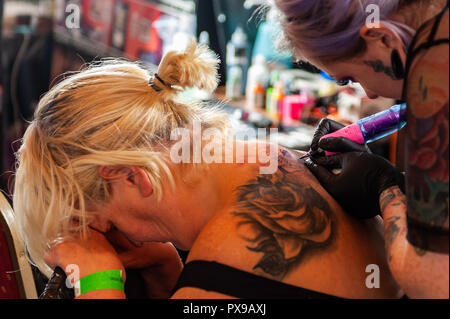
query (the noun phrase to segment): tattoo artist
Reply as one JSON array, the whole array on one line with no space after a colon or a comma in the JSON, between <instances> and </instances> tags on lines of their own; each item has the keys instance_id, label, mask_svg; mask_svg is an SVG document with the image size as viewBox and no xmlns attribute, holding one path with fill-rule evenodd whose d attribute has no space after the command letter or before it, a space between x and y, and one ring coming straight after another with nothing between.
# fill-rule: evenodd
<instances>
[{"instance_id":1,"label":"tattoo artist","mask_svg":"<svg viewBox=\"0 0 450 319\"><path fill-rule=\"evenodd\" d=\"M408 1L356 0L350 1L308 0L275 0L280 16L286 43L298 58L309 62L328 73L341 84L360 82L370 99L382 96L406 101L408 106L406 145L400 145L406 149L406 184L404 175L386 160L370 153L367 147L356 144L344 138L320 138L339 129L344 126L331 120L324 120L319 124L311 147L312 157L307 161L307 165L324 187L341 205L348 213L359 219L366 219L381 214L384 220L386 253L391 271L399 285L410 298L449 298L449 239L448 235L449 221L449 130L449 22L448 1L412 0ZM376 28L367 25L368 6L375 4L380 11L380 24ZM334 156L323 156L323 150L340 153ZM342 173L335 175L330 171L339 167Z\"/></svg>"}]
</instances>

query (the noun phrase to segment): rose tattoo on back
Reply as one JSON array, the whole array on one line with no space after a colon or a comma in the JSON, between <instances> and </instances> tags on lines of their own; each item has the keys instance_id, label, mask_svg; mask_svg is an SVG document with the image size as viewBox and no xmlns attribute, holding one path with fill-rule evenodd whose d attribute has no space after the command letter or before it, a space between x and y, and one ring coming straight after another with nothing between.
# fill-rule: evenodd
<instances>
[{"instance_id":1,"label":"rose tattoo on back","mask_svg":"<svg viewBox=\"0 0 450 319\"><path fill-rule=\"evenodd\" d=\"M252 268L255 270L259 269L273 277L282 278L287 274L294 264L301 262L305 255L318 249L323 249L330 245L333 238L333 232L332 211L327 201L313 188L307 182L302 180L301 170L291 170L297 163L287 165L286 158L281 162L277 173L270 175L261 175L247 184L239 187L237 193L238 202L233 212L233 214L241 219L237 227L248 226L258 235L252 238L244 238L249 244L246 248L253 252L264 253L259 262Z\"/></svg>"}]
</instances>

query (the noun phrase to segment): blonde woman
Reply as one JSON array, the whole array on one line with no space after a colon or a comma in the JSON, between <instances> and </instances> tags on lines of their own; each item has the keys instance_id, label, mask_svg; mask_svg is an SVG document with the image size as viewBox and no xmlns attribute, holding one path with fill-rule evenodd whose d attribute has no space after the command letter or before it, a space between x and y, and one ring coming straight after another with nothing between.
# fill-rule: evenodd
<instances>
[{"instance_id":1,"label":"blonde woman","mask_svg":"<svg viewBox=\"0 0 450 319\"><path fill-rule=\"evenodd\" d=\"M64 80L41 99L33 121L25 134L19 155L14 200L17 219L32 259L48 275L56 265L66 270L76 265L79 270L80 286L85 278L95 278L97 285L87 292L81 289L78 298L125 298L123 288L99 285L97 279L110 271L123 270L121 280L125 280L124 268L129 262L138 267L165 263L174 265L172 277L166 276L166 289L172 289L179 274L175 250L168 244L155 248L156 243L172 243L181 250L190 250L187 263L173 294L175 298L399 298L402 294L388 270L380 221L375 219L362 222L349 217L324 190L299 158L303 154L279 148L260 142L223 143L223 153L232 155L233 161L204 163L174 163L172 150L178 142L173 140L173 132L182 129L192 132L189 140L195 142L194 124L200 122L203 129L213 129L224 141L230 136L227 119L220 111L207 108L198 103L188 104L179 99L179 93L190 86L211 91L216 89L218 60L205 48L192 43L184 53L171 52L165 56L156 74L151 74L136 64L119 61L94 66ZM255 147L262 151L253 159L249 152L237 153L238 146ZM266 156L277 164L271 174L261 173L268 162L261 159ZM111 243L111 231L122 238L119 253Z\"/></svg>"}]
</instances>

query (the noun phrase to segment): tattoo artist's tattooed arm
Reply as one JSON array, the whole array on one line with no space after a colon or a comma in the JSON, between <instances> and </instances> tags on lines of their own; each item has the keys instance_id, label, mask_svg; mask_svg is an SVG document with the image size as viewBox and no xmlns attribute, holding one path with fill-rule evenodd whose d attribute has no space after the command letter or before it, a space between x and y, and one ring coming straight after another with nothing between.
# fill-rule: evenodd
<instances>
[{"instance_id":1,"label":"tattoo artist's tattooed arm","mask_svg":"<svg viewBox=\"0 0 450 319\"><path fill-rule=\"evenodd\" d=\"M383 216L394 213L394 216L386 218L385 223L385 244L388 261L392 261L391 247L400 233L406 234L407 228L406 217L407 202L406 197L398 187L392 187L383 192L380 198L380 206ZM426 250L419 247L412 246L419 257L426 255ZM405 216L404 219L400 216Z\"/></svg>"},{"instance_id":2,"label":"tattoo artist's tattooed arm","mask_svg":"<svg viewBox=\"0 0 450 319\"><path fill-rule=\"evenodd\" d=\"M392 262L393 257L392 254L392 247L400 234L406 235L406 197L399 188L397 185L388 189L381 194L380 199L380 206L384 220L385 230L385 242L386 254L389 262Z\"/></svg>"},{"instance_id":3,"label":"tattoo artist's tattooed arm","mask_svg":"<svg viewBox=\"0 0 450 319\"><path fill-rule=\"evenodd\" d=\"M385 242L386 254L389 262L392 262L392 257L391 248L394 241L397 237L401 229L400 228L397 224L397 223L400 219L400 217L393 217L385 221L386 226L385 235Z\"/></svg>"},{"instance_id":4,"label":"tattoo artist's tattooed arm","mask_svg":"<svg viewBox=\"0 0 450 319\"><path fill-rule=\"evenodd\" d=\"M406 166L407 173L406 198L398 189L392 188L385 191L380 199L380 204L383 208L383 216L385 223L385 236L390 269L399 284L410 298L449 298L449 260L448 253L449 241L448 237L449 219L449 101L449 54L448 44L443 44L420 51L411 63L407 77L405 96L408 105L407 146ZM445 19L447 26L439 30L447 34L438 36L448 38L448 11ZM423 34L422 40L427 41L428 34Z\"/></svg>"},{"instance_id":5,"label":"tattoo artist's tattooed arm","mask_svg":"<svg viewBox=\"0 0 450 319\"><path fill-rule=\"evenodd\" d=\"M392 274L407 295L412 298L439 298L443 296L448 296L448 277L448 255L437 254L412 245L407 239L407 233L408 227L406 209L407 211L406 197L399 188L400 187L396 186L388 189L381 194L380 199L380 204L384 221L386 255Z\"/></svg>"},{"instance_id":6,"label":"tattoo artist's tattooed arm","mask_svg":"<svg viewBox=\"0 0 450 319\"><path fill-rule=\"evenodd\" d=\"M408 201L408 239L411 244L424 250L449 254L449 239L448 235L449 225L449 88L448 68L449 62L447 45L447 50L430 51L416 61L412 66L408 82L408 89L407 93L408 103L407 135L408 161L406 166L408 181L406 189Z\"/></svg>"},{"instance_id":7,"label":"tattoo artist's tattooed arm","mask_svg":"<svg viewBox=\"0 0 450 319\"><path fill-rule=\"evenodd\" d=\"M253 231L258 235L253 238L244 238L248 244L246 248L253 253L263 254L260 260L252 269L256 272L261 271L265 274L281 280L291 269L294 264L301 263L306 254L313 254L324 250L332 243L334 233L333 214L328 202L305 180L306 169L299 162L299 158L302 154L281 149L279 157L279 168L276 174L268 175L261 175L237 189L237 195L238 201L233 214L240 219L239 226L251 227Z\"/></svg>"}]
</instances>

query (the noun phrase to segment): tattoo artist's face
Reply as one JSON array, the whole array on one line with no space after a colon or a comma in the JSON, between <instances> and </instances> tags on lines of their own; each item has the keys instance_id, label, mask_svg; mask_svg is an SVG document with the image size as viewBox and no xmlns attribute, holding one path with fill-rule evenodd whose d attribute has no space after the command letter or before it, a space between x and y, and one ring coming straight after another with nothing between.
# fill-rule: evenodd
<instances>
[{"instance_id":1,"label":"tattoo artist's face","mask_svg":"<svg viewBox=\"0 0 450 319\"><path fill-rule=\"evenodd\" d=\"M355 83L360 83L364 89L369 98L374 99L380 96L388 98L398 99L402 99L403 84L404 80L397 80L393 74L392 67L391 58L388 52L382 51L375 52L368 50L364 54L350 59L328 63L322 63L313 59L308 60L314 65L328 74L333 78L337 80L350 80Z\"/></svg>"}]
</instances>

